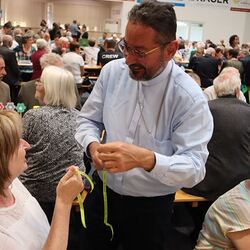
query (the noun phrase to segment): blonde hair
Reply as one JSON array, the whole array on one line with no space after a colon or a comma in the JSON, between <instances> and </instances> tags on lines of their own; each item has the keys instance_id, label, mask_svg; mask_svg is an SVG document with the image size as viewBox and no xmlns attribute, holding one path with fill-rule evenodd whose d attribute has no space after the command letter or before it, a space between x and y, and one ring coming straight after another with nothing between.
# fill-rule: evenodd
<instances>
[{"instance_id":1,"label":"blonde hair","mask_svg":"<svg viewBox=\"0 0 250 250\"><path fill-rule=\"evenodd\" d=\"M21 136L22 132L22 123L21 118L17 112L13 111L0 110L0 153L1 151L0 158L0 195L4 195L4 184L9 177L10 179L10 174L8 166L9 166L9 162L12 156L16 153L19 146Z\"/></svg>"},{"instance_id":2,"label":"blonde hair","mask_svg":"<svg viewBox=\"0 0 250 250\"><path fill-rule=\"evenodd\" d=\"M65 69L55 66L46 66L42 72L41 78L41 82L44 84L44 88L45 92L44 100L47 105L56 106L61 106L68 109L74 108L76 104L77 99L75 89L75 85L74 78L72 74L72 73Z\"/></svg>"}]
</instances>

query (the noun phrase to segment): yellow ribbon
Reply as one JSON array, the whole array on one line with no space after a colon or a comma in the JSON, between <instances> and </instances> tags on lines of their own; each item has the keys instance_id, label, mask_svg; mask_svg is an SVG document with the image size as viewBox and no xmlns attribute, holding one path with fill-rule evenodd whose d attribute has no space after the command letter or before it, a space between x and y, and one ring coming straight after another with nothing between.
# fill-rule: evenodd
<instances>
[{"instance_id":1,"label":"yellow ribbon","mask_svg":"<svg viewBox=\"0 0 250 250\"><path fill-rule=\"evenodd\" d=\"M78 201L80 209L81 221L83 225L84 228L86 228L85 214L84 212L83 201L81 193L80 192L77 196ZM90 190L91 193L94 188L94 185L91 179L85 172L81 171L78 168L77 173L77 174L86 178L90 184L91 189Z\"/></svg>"},{"instance_id":2,"label":"yellow ribbon","mask_svg":"<svg viewBox=\"0 0 250 250\"><path fill-rule=\"evenodd\" d=\"M103 175L103 191L104 209L104 224L109 227L111 231L111 235L112 235L110 240L112 240L114 235L114 231L112 226L109 222L108 224L108 210L107 197L106 178L106 171L102 171ZM80 209L81 221L84 228L87 228L86 223L84 210L83 203L84 202L81 194L79 193L77 196L78 201ZM77 170L77 174L81 175L79 176L84 176L89 182L91 187L90 191L91 193L94 188L94 185L92 181L88 175L86 173L79 170Z\"/></svg>"},{"instance_id":3,"label":"yellow ribbon","mask_svg":"<svg viewBox=\"0 0 250 250\"><path fill-rule=\"evenodd\" d=\"M114 235L114 231L112 226L109 222L108 224L108 209L107 198L106 181L106 171L102 171L103 181L103 192L104 208L104 224L110 228L111 232L112 235L110 240L112 241Z\"/></svg>"}]
</instances>

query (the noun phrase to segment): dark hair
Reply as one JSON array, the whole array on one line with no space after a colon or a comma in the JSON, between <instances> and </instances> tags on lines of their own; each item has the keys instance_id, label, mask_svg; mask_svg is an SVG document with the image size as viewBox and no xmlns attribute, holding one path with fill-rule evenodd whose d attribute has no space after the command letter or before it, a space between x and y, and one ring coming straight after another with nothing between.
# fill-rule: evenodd
<instances>
[{"instance_id":1,"label":"dark hair","mask_svg":"<svg viewBox=\"0 0 250 250\"><path fill-rule=\"evenodd\" d=\"M95 45L95 40L90 39L89 38L88 43L90 47L94 47Z\"/></svg>"},{"instance_id":2,"label":"dark hair","mask_svg":"<svg viewBox=\"0 0 250 250\"><path fill-rule=\"evenodd\" d=\"M178 49L185 49L185 43L182 39L179 43Z\"/></svg>"},{"instance_id":3,"label":"dark hair","mask_svg":"<svg viewBox=\"0 0 250 250\"><path fill-rule=\"evenodd\" d=\"M47 25L47 23L43 18L40 23L41 28L42 27L46 27Z\"/></svg>"},{"instance_id":4,"label":"dark hair","mask_svg":"<svg viewBox=\"0 0 250 250\"><path fill-rule=\"evenodd\" d=\"M10 29L14 28L13 27L11 22L9 21L7 22L3 25L3 28Z\"/></svg>"},{"instance_id":5,"label":"dark hair","mask_svg":"<svg viewBox=\"0 0 250 250\"><path fill-rule=\"evenodd\" d=\"M219 47L216 47L215 50L216 53L218 53L222 52L223 54L223 50Z\"/></svg>"},{"instance_id":6,"label":"dark hair","mask_svg":"<svg viewBox=\"0 0 250 250\"><path fill-rule=\"evenodd\" d=\"M72 52L79 48L80 48L80 44L77 42L71 42L69 46L70 51Z\"/></svg>"},{"instance_id":7,"label":"dark hair","mask_svg":"<svg viewBox=\"0 0 250 250\"><path fill-rule=\"evenodd\" d=\"M88 39L88 32L86 30L82 35L83 40L84 39Z\"/></svg>"},{"instance_id":8,"label":"dark hair","mask_svg":"<svg viewBox=\"0 0 250 250\"><path fill-rule=\"evenodd\" d=\"M212 42L210 43L209 43L208 47L211 47L215 49L217 46L217 45Z\"/></svg>"},{"instance_id":9,"label":"dark hair","mask_svg":"<svg viewBox=\"0 0 250 250\"><path fill-rule=\"evenodd\" d=\"M107 49L111 48L115 48L116 44L116 41L112 39L106 39L105 41Z\"/></svg>"},{"instance_id":10,"label":"dark hair","mask_svg":"<svg viewBox=\"0 0 250 250\"><path fill-rule=\"evenodd\" d=\"M237 36L238 38L238 35L232 35L231 37L230 35L229 42L230 46L232 47L234 46L232 46L234 41Z\"/></svg>"},{"instance_id":11,"label":"dark hair","mask_svg":"<svg viewBox=\"0 0 250 250\"><path fill-rule=\"evenodd\" d=\"M22 37L22 44L24 44L29 40L27 39L32 38L32 35L30 35L26 33L26 35L25 33Z\"/></svg>"},{"instance_id":12,"label":"dark hair","mask_svg":"<svg viewBox=\"0 0 250 250\"><path fill-rule=\"evenodd\" d=\"M239 54L239 50L235 49L229 49L228 51L228 55L232 56L233 58L237 58L238 54Z\"/></svg>"},{"instance_id":13,"label":"dark hair","mask_svg":"<svg viewBox=\"0 0 250 250\"><path fill-rule=\"evenodd\" d=\"M176 30L177 28L176 15L172 4L164 2L159 2L150 0L152 1L143 1L140 5L136 5L129 11L128 18L129 22L139 23L143 25L148 26L155 30L159 35L156 39L158 44L164 45L168 42L176 39Z\"/></svg>"}]
</instances>

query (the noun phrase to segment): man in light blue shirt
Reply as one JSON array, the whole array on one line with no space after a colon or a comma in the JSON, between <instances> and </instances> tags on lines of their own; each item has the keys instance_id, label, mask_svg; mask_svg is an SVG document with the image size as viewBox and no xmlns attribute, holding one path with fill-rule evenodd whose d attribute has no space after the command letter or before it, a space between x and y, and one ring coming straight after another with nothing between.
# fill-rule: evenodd
<instances>
[{"instance_id":1,"label":"man in light blue shirt","mask_svg":"<svg viewBox=\"0 0 250 250\"><path fill-rule=\"evenodd\" d=\"M206 99L198 85L172 61L179 43L176 39L176 17L172 5L161 2L149 1L133 7L129 14L129 19L126 29L125 37L119 44L126 58L113 61L104 66L92 92L78 117L77 141L84 147L98 173L94 178L96 186L93 192L87 196L85 203L87 227L84 234L84 250L101 249L114 250L120 243L124 250L144 249L157 250L170 249L170 224L173 200L175 191L183 187L191 187L203 180L205 173L205 163L208 155L207 144L212 135L213 123ZM110 241L111 234L108 228L103 223L103 214L106 210L103 206L103 197L107 194L108 203L108 221L114 228L114 239ZM104 144L100 144L100 139L103 128L106 132ZM107 184L107 193L102 188L102 181Z\"/></svg>"}]
</instances>

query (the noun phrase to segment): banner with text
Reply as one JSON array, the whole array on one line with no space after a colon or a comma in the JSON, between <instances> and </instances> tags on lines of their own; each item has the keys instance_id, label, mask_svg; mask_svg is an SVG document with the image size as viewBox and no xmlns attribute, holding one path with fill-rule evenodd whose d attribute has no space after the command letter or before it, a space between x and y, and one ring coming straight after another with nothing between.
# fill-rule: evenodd
<instances>
[{"instance_id":1,"label":"banner with text","mask_svg":"<svg viewBox=\"0 0 250 250\"><path fill-rule=\"evenodd\" d=\"M168 2L172 3L176 6L183 7L188 6L192 6L196 5L197 6L212 7L216 7L216 8L220 7L227 8L230 10L235 11L250 12L250 0L159 0L163 2Z\"/></svg>"}]
</instances>

